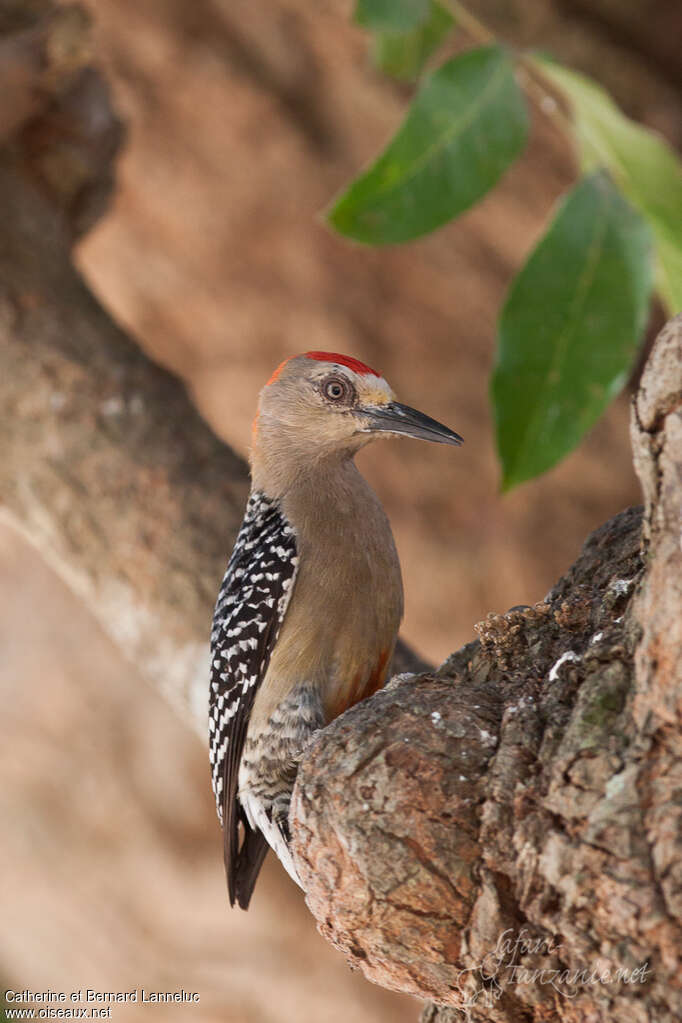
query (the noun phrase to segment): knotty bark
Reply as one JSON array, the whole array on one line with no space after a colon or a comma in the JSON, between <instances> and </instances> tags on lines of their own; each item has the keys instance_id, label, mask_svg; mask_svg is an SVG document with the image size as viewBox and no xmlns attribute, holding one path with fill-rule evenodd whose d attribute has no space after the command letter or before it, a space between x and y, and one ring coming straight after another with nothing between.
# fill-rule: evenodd
<instances>
[{"instance_id":1,"label":"knotty bark","mask_svg":"<svg viewBox=\"0 0 682 1023\"><path fill-rule=\"evenodd\" d=\"M630 508L600 528L587 541L577 562L540 604L489 617L477 626L478 639L451 656L437 672L399 680L331 725L311 747L299 772L292 813L296 857L311 908L321 932L373 981L435 1001L422 1019L442 1023L453 1020L674 1020L682 1018L682 553L679 540L682 503L682 316L659 335L633 406L632 446L646 501L642 544L642 511Z\"/></svg>"}]
</instances>

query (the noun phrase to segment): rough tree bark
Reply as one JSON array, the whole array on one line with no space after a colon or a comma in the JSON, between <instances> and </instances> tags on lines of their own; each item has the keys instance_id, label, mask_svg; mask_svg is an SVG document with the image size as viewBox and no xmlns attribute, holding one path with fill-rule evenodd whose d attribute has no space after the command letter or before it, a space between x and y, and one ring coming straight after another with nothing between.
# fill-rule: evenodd
<instances>
[{"instance_id":1,"label":"rough tree bark","mask_svg":"<svg viewBox=\"0 0 682 1023\"><path fill-rule=\"evenodd\" d=\"M682 1017L682 929L680 687L682 676L682 574L679 513L682 500L682 323L677 319L659 337L633 408L633 449L646 500L643 534L638 510L626 511L590 537L578 561L541 604L484 620L477 640L456 653L435 673L400 679L332 725L309 750L298 779L293 816L296 851L310 907L323 933L375 982L433 999L425 1020L672 1020ZM7 4L0 68L11 67L16 89L0 98L0 437L0 495L5 515L26 533L87 603L110 636L175 706L191 706L202 727L205 713L205 640L213 597L242 511L248 485L244 463L214 437L196 413L179 381L150 362L95 301L70 263L70 243L101 211L111 184L111 159L122 134L100 78L88 67L83 18L60 23L70 42L66 48L49 44L55 23L47 3Z\"/></svg>"},{"instance_id":2,"label":"rough tree bark","mask_svg":"<svg viewBox=\"0 0 682 1023\"><path fill-rule=\"evenodd\" d=\"M490 617L476 627L480 638L451 656L438 672L399 680L331 725L311 748L299 773L292 812L297 862L318 929L373 981L434 1000L423 1021L613 1020L670 1021L682 1018L682 576L682 316L660 334L633 404L632 444L646 502L644 514L631 508L597 530L587 541L577 562L540 604Z\"/></svg>"}]
</instances>

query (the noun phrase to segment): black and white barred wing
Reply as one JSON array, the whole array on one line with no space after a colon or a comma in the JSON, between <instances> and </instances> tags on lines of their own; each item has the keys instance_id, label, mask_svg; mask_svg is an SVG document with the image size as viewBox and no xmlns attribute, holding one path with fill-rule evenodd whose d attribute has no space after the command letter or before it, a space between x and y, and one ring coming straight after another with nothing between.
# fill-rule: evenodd
<instances>
[{"instance_id":1,"label":"black and white barred wing","mask_svg":"<svg viewBox=\"0 0 682 1023\"><path fill-rule=\"evenodd\" d=\"M218 815L225 830L225 839L231 850L229 859L236 857L237 830L240 812L236 799L239 764L255 695L266 672L271 652L285 614L294 585L298 561L295 533L280 510L279 504L254 491L249 498L244 519L218 595L211 634L211 675L209 705L209 749L213 783Z\"/></svg>"}]
</instances>

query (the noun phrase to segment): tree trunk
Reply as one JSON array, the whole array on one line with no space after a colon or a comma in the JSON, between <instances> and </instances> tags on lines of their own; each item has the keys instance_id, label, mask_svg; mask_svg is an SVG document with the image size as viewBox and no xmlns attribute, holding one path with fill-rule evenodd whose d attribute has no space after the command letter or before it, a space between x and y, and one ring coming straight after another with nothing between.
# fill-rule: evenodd
<instances>
[{"instance_id":1,"label":"tree trunk","mask_svg":"<svg viewBox=\"0 0 682 1023\"><path fill-rule=\"evenodd\" d=\"M478 639L451 656L438 672L399 679L333 723L312 745L299 771L292 812L295 853L310 908L322 933L374 982L434 1000L423 1021L615 1020L670 1021L682 1019L682 743L680 736L682 669L682 553L679 542L682 499L682 316L659 335L633 404L631 440L647 506L624 511L589 537L577 562L541 603L488 618L477 626Z\"/></svg>"}]
</instances>

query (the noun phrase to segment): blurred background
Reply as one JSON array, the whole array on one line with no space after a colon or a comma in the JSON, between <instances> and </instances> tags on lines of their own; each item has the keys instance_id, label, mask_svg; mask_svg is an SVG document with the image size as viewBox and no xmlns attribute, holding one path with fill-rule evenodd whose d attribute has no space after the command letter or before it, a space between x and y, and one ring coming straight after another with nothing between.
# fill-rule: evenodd
<instances>
[{"instance_id":1,"label":"blurred background","mask_svg":"<svg viewBox=\"0 0 682 1023\"><path fill-rule=\"evenodd\" d=\"M406 591L404 638L435 663L473 636L473 624L489 613L541 599L594 527L640 497L629 454L627 394L622 396L577 452L547 476L500 498L488 394L497 316L507 285L529 253L557 197L573 177L572 155L550 119L536 110L529 150L480 206L433 237L402 248L374 251L353 246L326 231L319 214L398 126L410 93L371 69L365 33L352 24L349 0L89 0L96 43L95 61L105 72L128 133L112 209L78 246L78 265L101 300L153 357L183 377L206 420L235 450L246 455L258 391L274 367L288 355L314 348L353 354L384 373L401 399L442 420L466 437L461 451L392 440L363 451L359 463L388 509L401 557ZM203 745L131 668L64 585L15 534L0 530L0 684L4 698L2 820L8 823L0 848L0 977L12 987L198 990L199 1005L114 1007L113 1019L208 1019L228 1023L416 1020L418 1004L370 986L319 938L302 899L277 863L268 861L249 914L228 911L219 839ZM682 140L679 46L682 8L633 0L481 0L470 7L506 40L547 50L608 86L625 111L659 130L677 147Z\"/></svg>"}]
</instances>

